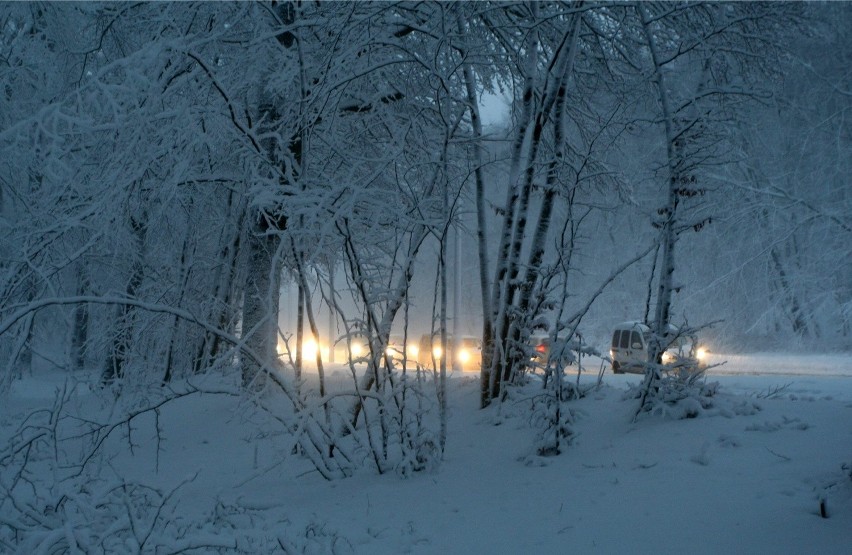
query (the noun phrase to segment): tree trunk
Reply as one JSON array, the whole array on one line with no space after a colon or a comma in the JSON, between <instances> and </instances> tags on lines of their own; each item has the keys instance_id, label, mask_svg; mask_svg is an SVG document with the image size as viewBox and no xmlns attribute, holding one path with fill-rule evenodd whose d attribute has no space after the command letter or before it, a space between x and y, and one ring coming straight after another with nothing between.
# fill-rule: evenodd
<instances>
[{"instance_id":1,"label":"tree trunk","mask_svg":"<svg viewBox=\"0 0 852 555\"><path fill-rule=\"evenodd\" d=\"M664 123L669 175L666 206L659 211L662 218L660 225L660 243L662 247L656 306L652 328L654 333L649 350L642 395L639 410L644 408L648 395L652 394L660 377L660 365L662 361L663 341L667 333L669 323L673 288L674 261L676 237L675 230L678 202L677 188L681 182L680 170L681 162L681 153L675 136L667 86L656 42L651 26L651 19L646 7L641 3L637 3L637 9L641 18L644 36L651 55L657 92Z\"/></svg>"},{"instance_id":2,"label":"tree trunk","mask_svg":"<svg viewBox=\"0 0 852 555\"><path fill-rule=\"evenodd\" d=\"M553 99L554 115L554 154L548 165L546 177L544 197L540 208L527 262L523 282L518 288L518 313L522 317L515 319L514 329L509 339L517 342L524 337L519 326L526 326L529 321L535 318L536 314L530 312L530 302L539 279L541 266L545 250L545 241L549 232L552 219L552 212L556 198L558 172L563 160L563 144L565 140L563 131L567 84L572 71L579 37L581 17L578 13L575 17L569 49L562 58L555 82L549 93L549 97ZM511 380L519 365L523 363L523 353L516 349L508 364L506 380Z\"/></svg>"},{"instance_id":3,"label":"tree trunk","mask_svg":"<svg viewBox=\"0 0 852 555\"><path fill-rule=\"evenodd\" d=\"M539 43L535 32L528 32L527 39L524 84L522 95L522 108L517 131L513 142L508 184L505 202L503 206L503 220L495 267L495 276L492 283L491 300L488 304L492 312L486 317L492 321L490 325L492 337L483 337L483 357L482 384L487 387L482 391L480 404L484 409L499 393L499 378L502 374L502 361L505 356L505 334L500 333L500 323L507 309L509 291L507 282L512 234L515 224L516 213L520 191L517 184L524 147L532 121L536 80L536 67L539 50ZM538 9L537 3L531 3L530 8L534 20Z\"/></svg>"},{"instance_id":4,"label":"tree trunk","mask_svg":"<svg viewBox=\"0 0 852 555\"><path fill-rule=\"evenodd\" d=\"M118 328L113 338L111 350L101 374L101 383L107 385L123 377L134 331L134 307L130 305L121 305L117 311L116 320ZM147 229L147 214L143 214L140 220L131 215L130 220L131 228L135 239L136 255L126 290L127 298L135 298L144 278L144 268L145 248Z\"/></svg>"},{"instance_id":5,"label":"tree trunk","mask_svg":"<svg viewBox=\"0 0 852 555\"><path fill-rule=\"evenodd\" d=\"M475 76L469 64L465 64L463 70L467 100L473 134L473 144L476 218L477 222L476 234L479 265L479 277L483 323L482 336L482 358L480 372L480 404L483 408L490 400L489 384L490 380L491 357L487 356L493 350L493 311L490 294L491 288L488 276L489 268L486 217L486 206L484 194L485 184L483 164L482 139L483 135L477 97ZM463 24L460 17L457 24L460 37L464 34Z\"/></svg>"},{"instance_id":6,"label":"tree trunk","mask_svg":"<svg viewBox=\"0 0 852 555\"><path fill-rule=\"evenodd\" d=\"M232 191L228 196L227 206L230 224L225 226L219 241L223 244L220 257L221 263L217 264L213 280L214 286L208 320L222 330L234 334L234 327L239 311L239 295L242 290L242 283L240 283L241 247L247 231L243 227L247 216L248 206L244 196L237 205L233 202L238 194ZM210 365L218 356L223 341L217 334L205 333L204 339L199 346L194 366L195 373L200 373Z\"/></svg>"},{"instance_id":7,"label":"tree trunk","mask_svg":"<svg viewBox=\"0 0 852 555\"><path fill-rule=\"evenodd\" d=\"M540 104L534 111L532 134L527 150L523 181L520 191L513 195L511 206L507 205L504 220L504 233L509 213L514 213L511 241L506 251L501 251L501 257L498 261L498 275L493 286L499 293L493 307L497 313L494 326L496 339L492 367L494 371L490 377L492 398L499 396L502 384L512 379L513 361L518 359L517 342L520 337L520 330L512 324L513 310L522 294L522 288L529 287L529 283L520 283L518 279L520 272L520 259L525 236L536 165L545 129L560 98L564 100L566 80L572 69L579 29L580 20L578 15L572 33L566 33L561 43L553 54L549 66L555 77L543 93ZM524 93L525 111L532 108L533 84L530 80ZM527 67L528 72L536 72L535 59L529 59ZM545 207L544 219L549 220L549 207ZM533 6L533 17L536 12ZM523 146L516 142L517 147Z\"/></svg>"},{"instance_id":8,"label":"tree trunk","mask_svg":"<svg viewBox=\"0 0 852 555\"><path fill-rule=\"evenodd\" d=\"M247 347L259 355L263 363L273 367L277 358L277 318L278 314L280 274L278 251L280 240L270 229L262 214L255 221L252 232L248 237L249 254L244 291L242 336ZM242 381L244 388L254 384L258 385L260 368L256 362L244 358L242 364Z\"/></svg>"}]
</instances>

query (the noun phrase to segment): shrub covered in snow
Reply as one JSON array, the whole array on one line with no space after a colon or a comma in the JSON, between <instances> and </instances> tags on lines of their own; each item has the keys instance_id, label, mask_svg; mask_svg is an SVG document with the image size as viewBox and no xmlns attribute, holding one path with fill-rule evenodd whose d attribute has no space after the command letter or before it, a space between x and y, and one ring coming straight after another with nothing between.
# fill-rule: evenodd
<instances>
[{"instance_id":1,"label":"shrub covered in snow","mask_svg":"<svg viewBox=\"0 0 852 555\"><path fill-rule=\"evenodd\" d=\"M714 406L714 398L717 392L718 382L706 382L704 371L689 368L675 371L664 372L656 383L651 385L652 391L646 398L638 413L637 417L643 414L654 414L677 419L694 418ZM625 393L625 397L638 399L642 397L646 384L640 384L632 387Z\"/></svg>"}]
</instances>

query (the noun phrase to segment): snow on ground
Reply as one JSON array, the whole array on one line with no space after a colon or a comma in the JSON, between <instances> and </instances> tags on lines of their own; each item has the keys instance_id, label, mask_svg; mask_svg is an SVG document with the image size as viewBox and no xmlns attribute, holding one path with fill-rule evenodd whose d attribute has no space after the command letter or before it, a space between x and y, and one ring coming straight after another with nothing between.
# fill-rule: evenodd
<instances>
[{"instance_id":1,"label":"snow on ground","mask_svg":"<svg viewBox=\"0 0 852 555\"><path fill-rule=\"evenodd\" d=\"M522 402L509 403L500 409L478 410L478 378L472 374L451 377L448 445L441 467L406 478L366 471L347 479L328 482L293 455L287 436L232 395L209 393L191 396L162 408L158 422L140 420L131 435L134 449L126 439L117 440L105 484L122 477L159 485L163 490L180 485L167 516L177 522L175 530L213 512L212 531L222 536L224 526L243 527L258 536L275 537L293 552L394 554L405 553L519 554L524 553L850 553L852 534L852 355L806 357L764 355L736 358L707 377L721 385L713 408L698 418L679 421L649 416L632 423L636 402L623 395L641 376L605 374L601 388L594 389L595 371L579 378L590 393L569 405L575 411L574 440L559 457L531 457L533 436ZM60 383L59 376L42 376L17 383L0 416L3 438L24 412L49 400L44 393ZM80 407L95 410L99 402L81 386ZM156 424L161 428L159 449L152 448ZM820 499L825 499L829 518L820 517ZM257 544L241 544L248 553ZM343 368L330 373L345 376Z\"/></svg>"}]
</instances>

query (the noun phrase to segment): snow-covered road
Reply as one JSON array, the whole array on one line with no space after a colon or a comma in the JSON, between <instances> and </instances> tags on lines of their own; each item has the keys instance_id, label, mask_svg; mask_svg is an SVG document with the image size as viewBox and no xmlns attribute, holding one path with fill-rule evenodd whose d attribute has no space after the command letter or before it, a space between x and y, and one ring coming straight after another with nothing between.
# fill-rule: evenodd
<instances>
[{"instance_id":1,"label":"snow-covered road","mask_svg":"<svg viewBox=\"0 0 852 555\"><path fill-rule=\"evenodd\" d=\"M770 375L848 377L852 377L852 353L826 354L793 354L775 353L729 354L711 353L709 363L721 365L708 370L709 375Z\"/></svg>"}]
</instances>

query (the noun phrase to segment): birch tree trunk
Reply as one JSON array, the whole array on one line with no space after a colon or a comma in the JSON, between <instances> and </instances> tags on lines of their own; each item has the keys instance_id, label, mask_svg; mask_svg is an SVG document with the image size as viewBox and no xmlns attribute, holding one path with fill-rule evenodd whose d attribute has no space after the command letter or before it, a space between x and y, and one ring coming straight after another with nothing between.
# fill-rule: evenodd
<instances>
[{"instance_id":1,"label":"birch tree trunk","mask_svg":"<svg viewBox=\"0 0 852 555\"><path fill-rule=\"evenodd\" d=\"M663 340L667 333L670 317L673 284L675 244L675 226L677 219L678 198L677 189L681 182L680 169L680 149L675 136L667 85L658 49L656 37L651 26L651 19L646 7L640 2L636 6L641 18L642 30L652 59L655 85L665 131L668 173L668 180L666 204L660 211L660 241L661 247L659 280L657 289L656 304L652 328L654 333L649 349L641 400L639 411L644 407L649 395L652 395L660 378L660 366L662 362Z\"/></svg>"},{"instance_id":2,"label":"birch tree trunk","mask_svg":"<svg viewBox=\"0 0 852 555\"><path fill-rule=\"evenodd\" d=\"M581 15L575 13L573 26L569 33L569 45L561 63L550 94L554 99L553 135L554 139L554 152L548 165L544 188L544 196L540 207L532 240L522 284L518 288L517 314L526 315L527 321L535 317L530 311L530 302L536 289L540 276L540 270L545 251L545 241L549 232L557 194L557 175L563 161L565 139L563 130L568 81L572 73L579 39ZM523 361L523 353L516 349L516 354L510 359L508 381L517 370ZM520 341L522 331L519 327L524 321L517 319L509 340ZM565 225L571 225L569 220Z\"/></svg>"},{"instance_id":3,"label":"birch tree trunk","mask_svg":"<svg viewBox=\"0 0 852 555\"><path fill-rule=\"evenodd\" d=\"M480 405L484 407L490 399L489 387L491 371L491 357L485 355L492 352L493 338L493 308L491 304L491 286L488 276L490 267L488 252L485 192L485 178L483 170L483 133L477 94L476 77L468 61L463 67L463 73L468 111L470 117L473 136L473 156L475 187L476 233L479 268L479 280L481 297L482 329L482 358L480 372ZM459 35L464 35L464 27L460 17L457 24ZM463 52L462 57L467 59L467 53Z\"/></svg>"},{"instance_id":4,"label":"birch tree trunk","mask_svg":"<svg viewBox=\"0 0 852 555\"><path fill-rule=\"evenodd\" d=\"M500 332L506 327L509 292L507 281L511 266L510 261L513 232L516 226L516 222L520 192L518 181L524 148L532 124L537 80L537 67L539 52L539 42L536 32L530 32L526 35L524 65L524 82L520 115L514 135L508 179L506 198L502 207L503 219L498 248L490 303L491 314L487 318L491 320L490 327L494 336L483 338L483 375L481 380L484 386L487 379L487 390L482 391L480 404L484 409L499 393L499 385L502 378L506 353L505 334ZM538 13L538 5L534 2L529 4L530 19L535 20Z\"/></svg>"},{"instance_id":5,"label":"birch tree trunk","mask_svg":"<svg viewBox=\"0 0 852 555\"><path fill-rule=\"evenodd\" d=\"M528 34L525 70L525 83L522 100L522 126L517 132L513 146L509 188L504 209L503 231L499 248L491 305L494 315L494 346L490 351L492 356L489 394L492 399L500 395L503 384L511 380L516 362L521 361L520 346L520 330L514 322L523 312L519 304L525 294L527 303L530 294L522 291L533 284L520 281L522 252L527 230L530 205L536 171L546 128L562 124L561 116L557 116L558 124L553 124L554 110L560 98L564 101L566 81L573 67L581 20L580 13L575 13L571 23L549 56L545 70L538 69L538 41L533 32ZM549 226L551 205L543 207L537 227L539 235L535 240L537 248L541 248ZM530 17L535 22L538 12L537 4L530 4ZM530 258L539 267L543 253L542 249ZM536 85L539 74L543 74L541 87ZM560 142L563 138L560 128L556 133ZM523 159L523 175L518 175ZM522 180L519 184L515 183L516 176Z\"/></svg>"}]
</instances>

